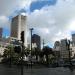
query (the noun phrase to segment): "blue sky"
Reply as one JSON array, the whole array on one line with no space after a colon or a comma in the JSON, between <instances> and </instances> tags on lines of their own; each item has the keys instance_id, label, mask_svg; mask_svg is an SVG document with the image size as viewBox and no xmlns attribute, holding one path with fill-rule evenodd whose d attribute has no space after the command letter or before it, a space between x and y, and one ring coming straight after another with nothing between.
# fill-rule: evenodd
<instances>
[{"instance_id":1,"label":"blue sky","mask_svg":"<svg viewBox=\"0 0 75 75\"><path fill-rule=\"evenodd\" d=\"M30 11L32 12L37 9L39 9L39 10L45 6L48 5L48 6L55 5L56 4L56 0L41 0L43 1L40 0L38 1L32 2L30 6Z\"/></svg>"},{"instance_id":2,"label":"blue sky","mask_svg":"<svg viewBox=\"0 0 75 75\"><path fill-rule=\"evenodd\" d=\"M10 36L10 30L9 29L3 28L3 37L7 37Z\"/></svg>"},{"instance_id":3,"label":"blue sky","mask_svg":"<svg viewBox=\"0 0 75 75\"><path fill-rule=\"evenodd\" d=\"M30 13L36 10L39 10L45 6L49 5L47 6L54 5L56 4L56 0L37 0L39 1L35 1L30 4ZM11 20L11 19L13 15L14 14L15 14L15 12L18 14L22 12L26 12L25 6L24 8L15 10L13 10L14 13L10 15L9 17L8 15L10 22ZM10 30L9 30L5 28L3 30L3 37L10 36Z\"/></svg>"},{"instance_id":4,"label":"blue sky","mask_svg":"<svg viewBox=\"0 0 75 75\"><path fill-rule=\"evenodd\" d=\"M10 34L11 18L22 12L25 12L27 15L27 24L28 28L33 27L34 29L34 33L36 33L41 36L42 39L46 39L45 40L48 44L51 43L51 45L57 40L62 40L60 39L66 38L71 39L71 34L75 32L75 0L0 0L0 27L3 27L4 28L3 35L4 36L9 36Z\"/></svg>"}]
</instances>

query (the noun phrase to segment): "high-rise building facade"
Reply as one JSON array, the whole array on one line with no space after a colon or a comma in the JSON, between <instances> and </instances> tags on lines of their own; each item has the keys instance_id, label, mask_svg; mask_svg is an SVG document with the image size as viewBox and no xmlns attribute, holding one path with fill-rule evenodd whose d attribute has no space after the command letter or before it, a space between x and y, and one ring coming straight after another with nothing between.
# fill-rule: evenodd
<instances>
[{"instance_id":1,"label":"high-rise building facade","mask_svg":"<svg viewBox=\"0 0 75 75\"><path fill-rule=\"evenodd\" d=\"M69 57L69 51L67 50L67 46L66 45L67 39L62 39L61 42L61 47L60 54L62 59L68 59Z\"/></svg>"},{"instance_id":2,"label":"high-rise building facade","mask_svg":"<svg viewBox=\"0 0 75 75\"><path fill-rule=\"evenodd\" d=\"M75 46L75 34L72 34L72 46Z\"/></svg>"},{"instance_id":3,"label":"high-rise building facade","mask_svg":"<svg viewBox=\"0 0 75 75\"><path fill-rule=\"evenodd\" d=\"M0 28L0 40L2 38L3 28Z\"/></svg>"},{"instance_id":4,"label":"high-rise building facade","mask_svg":"<svg viewBox=\"0 0 75 75\"><path fill-rule=\"evenodd\" d=\"M17 17L12 18L11 25L11 37L18 38L16 39L21 40L21 32L24 31L25 42L25 46L27 43L26 30L27 29L26 22L26 16L20 15L15 16Z\"/></svg>"},{"instance_id":5,"label":"high-rise building facade","mask_svg":"<svg viewBox=\"0 0 75 75\"><path fill-rule=\"evenodd\" d=\"M60 59L60 52L61 48L60 44L61 46L60 41L55 41L53 49L54 54L56 58L56 61L59 61Z\"/></svg>"},{"instance_id":6,"label":"high-rise building facade","mask_svg":"<svg viewBox=\"0 0 75 75\"><path fill-rule=\"evenodd\" d=\"M36 46L40 51L41 47L41 40L39 35L35 34L33 34L32 37L32 43L36 45Z\"/></svg>"},{"instance_id":7,"label":"high-rise building facade","mask_svg":"<svg viewBox=\"0 0 75 75\"><path fill-rule=\"evenodd\" d=\"M52 48L56 51L60 51L60 42L58 41L57 40L54 44L54 48Z\"/></svg>"}]
</instances>

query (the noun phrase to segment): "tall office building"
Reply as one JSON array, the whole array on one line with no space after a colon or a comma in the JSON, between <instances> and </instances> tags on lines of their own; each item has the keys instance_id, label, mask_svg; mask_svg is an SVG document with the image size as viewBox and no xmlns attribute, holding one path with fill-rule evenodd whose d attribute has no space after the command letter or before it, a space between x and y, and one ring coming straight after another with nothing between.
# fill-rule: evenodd
<instances>
[{"instance_id":1,"label":"tall office building","mask_svg":"<svg viewBox=\"0 0 75 75\"><path fill-rule=\"evenodd\" d=\"M72 52L72 56L74 56L75 52L75 32L73 35L72 33L72 37L71 46Z\"/></svg>"},{"instance_id":2,"label":"tall office building","mask_svg":"<svg viewBox=\"0 0 75 75\"><path fill-rule=\"evenodd\" d=\"M62 39L61 42L61 47L60 54L62 59L68 59L69 57L69 51L67 50L67 46L66 45L67 39Z\"/></svg>"},{"instance_id":3,"label":"tall office building","mask_svg":"<svg viewBox=\"0 0 75 75\"><path fill-rule=\"evenodd\" d=\"M2 38L3 28L0 28L0 40Z\"/></svg>"},{"instance_id":4,"label":"tall office building","mask_svg":"<svg viewBox=\"0 0 75 75\"><path fill-rule=\"evenodd\" d=\"M56 57L57 62L60 58L60 52L61 48L60 44L61 46L60 41L55 41L53 49L54 54Z\"/></svg>"},{"instance_id":5,"label":"tall office building","mask_svg":"<svg viewBox=\"0 0 75 75\"><path fill-rule=\"evenodd\" d=\"M32 37L32 43L36 45L36 46L40 51L41 47L41 40L39 35L35 34L33 34Z\"/></svg>"},{"instance_id":6,"label":"tall office building","mask_svg":"<svg viewBox=\"0 0 75 75\"><path fill-rule=\"evenodd\" d=\"M72 34L72 46L75 46L75 34Z\"/></svg>"},{"instance_id":7,"label":"tall office building","mask_svg":"<svg viewBox=\"0 0 75 75\"><path fill-rule=\"evenodd\" d=\"M59 51L60 51L60 42L59 41L55 41L54 46L54 50Z\"/></svg>"},{"instance_id":8,"label":"tall office building","mask_svg":"<svg viewBox=\"0 0 75 75\"><path fill-rule=\"evenodd\" d=\"M24 31L24 36L25 34L24 38L25 36L25 47L27 45L27 41L26 32L27 27L26 24L26 16L21 15L17 15L17 16L12 18L11 27L11 37L16 38L19 40L21 39L21 32Z\"/></svg>"}]
</instances>

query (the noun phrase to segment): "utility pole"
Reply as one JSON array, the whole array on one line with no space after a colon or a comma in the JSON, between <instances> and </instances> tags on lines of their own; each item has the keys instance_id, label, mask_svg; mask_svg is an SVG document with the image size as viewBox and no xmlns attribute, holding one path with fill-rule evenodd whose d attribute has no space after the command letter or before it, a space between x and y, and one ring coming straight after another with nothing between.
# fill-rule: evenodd
<instances>
[{"instance_id":1,"label":"utility pole","mask_svg":"<svg viewBox=\"0 0 75 75\"><path fill-rule=\"evenodd\" d=\"M33 28L30 28L31 36L31 69L32 67L32 34Z\"/></svg>"},{"instance_id":2,"label":"utility pole","mask_svg":"<svg viewBox=\"0 0 75 75\"><path fill-rule=\"evenodd\" d=\"M11 66L11 61L12 57L11 50L11 46L10 49L10 68Z\"/></svg>"},{"instance_id":3,"label":"utility pole","mask_svg":"<svg viewBox=\"0 0 75 75\"><path fill-rule=\"evenodd\" d=\"M24 51L24 31L22 31L21 34L21 38L22 44L21 55L21 75L23 75L23 63Z\"/></svg>"}]
</instances>

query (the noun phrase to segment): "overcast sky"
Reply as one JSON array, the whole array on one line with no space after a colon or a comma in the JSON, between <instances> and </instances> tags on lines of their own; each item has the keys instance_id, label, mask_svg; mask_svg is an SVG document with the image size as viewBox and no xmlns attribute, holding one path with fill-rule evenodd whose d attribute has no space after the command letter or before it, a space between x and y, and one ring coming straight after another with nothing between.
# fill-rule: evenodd
<instances>
[{"instance_id":1,"label":"overcast sky","mask_svg":"<svg viewBox=\"0 0 75 75\"><path fill-rule=\"evenodd\" d=\"M66 38L71 39L71 34L75 32L75 0L0 0L0 27L3 27L4 29L3 36L9 36L10 32L11 18L16 15L22 12L23 13L24 11L27 15L27 23L28 29L32 27L34 28L34 29L33 33L37 33L39 36L40 34L42 41L44 38L45 42L46 43L51 46L52 46L55 41L58 40Z\"/></svg>"}]
</instances>

